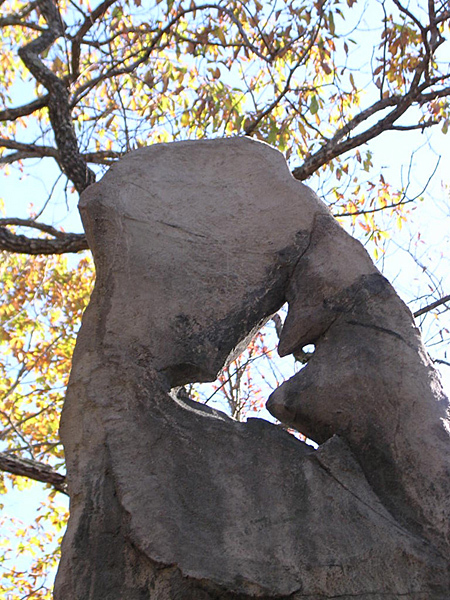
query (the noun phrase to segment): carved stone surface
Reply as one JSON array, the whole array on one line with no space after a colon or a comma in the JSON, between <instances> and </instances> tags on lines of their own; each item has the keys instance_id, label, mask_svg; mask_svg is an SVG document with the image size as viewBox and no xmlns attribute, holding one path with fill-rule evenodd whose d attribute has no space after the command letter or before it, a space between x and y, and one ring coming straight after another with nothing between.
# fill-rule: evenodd
<instances>
[{"instance_id":1,"label":"carved stone surface","mask_svg":"<svg viewBox=\"0 0 450 600\"><path fill-rule=\"evenodd\" d=\"M267 145L242 138L151 146L129 154L84 193L79 206L97 268L97 283L79 335L60 429L67 457L72 510L55 587L55 600L287 599L396 600L448 600L450 587L449 548L449 455L448 405L408 310L372 263L362 246L345 233L310 189L292 178L282 155ZM177 398L171 389L188 382L214 380L217 371L287 299L290 307L280 343L280 353L288 353L313 341L317 350L305 369L273 393L268 406L278 418L301 429L322 444L316 452L278 427L257 418L238 424L219 412Z\"/></svg>"}]
</instances>

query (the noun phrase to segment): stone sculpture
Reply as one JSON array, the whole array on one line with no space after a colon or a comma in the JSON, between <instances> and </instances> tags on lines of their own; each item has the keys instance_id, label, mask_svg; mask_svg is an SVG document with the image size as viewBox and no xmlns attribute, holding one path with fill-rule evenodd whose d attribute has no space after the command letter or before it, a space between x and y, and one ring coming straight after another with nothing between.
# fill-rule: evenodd
<instances>
[{"instance_id":1,"label":"stone sculpture","mask_svg":"<svg viewBox=\"0 0 450 600\"><path fill-rule=\"evenodd\" d=\"M243 138L156 145L128 154L82 196L80 209L97 270L97 282L79 334L60 431L66 450L72 510L55 587L55 600L185 600L234 599L448 600L450 596L450 468L449 406L408 309L376 269L362 246L343 231L313 192L291 176L282 155L267 145ZM237 354L255 332L287 300L290 307L280 340L280 353L286 354L313 342L317 348L307 367L275 391L268 403L269 410L283 422L299 428L322 445L315 451L276 426L256 418L240 424L218 412L178 398L172 389L189 382L213 380L225 361Z\"/></svg>"}]
</instances>

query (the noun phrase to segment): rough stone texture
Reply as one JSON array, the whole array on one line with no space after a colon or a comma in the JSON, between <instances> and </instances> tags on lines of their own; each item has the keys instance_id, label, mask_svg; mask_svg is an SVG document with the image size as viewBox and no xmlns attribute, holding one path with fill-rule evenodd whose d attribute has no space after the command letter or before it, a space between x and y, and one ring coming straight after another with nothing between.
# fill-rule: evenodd
<instances>
[{"instance_id":1,"label":"rough stone texture","mask_svg":"<svg viewBox=\"0 0 450 600\"><path fill-rule=\"evenodd\" d=\"M266 145L242 138L152 146L127 155L82 196L80 208L97 269L96 286L79 335L60 429L67 456L72 511L55 588L55 600L228 600L267 599L448 600L450 587L449 548L449 462L448 405L407 308L377 271L362 246L341 229L312 191L292 178L282 155ZM242 425L217 412L177 398L171 389L187 382L213 380L219 368L286 299L290 306L279 350L286 354L314 341L317 350L307 367L273 393L268 406L277 417L300 428L322 444L316 452L276 426L255 418Z\"/></svg>"}]
</instances>

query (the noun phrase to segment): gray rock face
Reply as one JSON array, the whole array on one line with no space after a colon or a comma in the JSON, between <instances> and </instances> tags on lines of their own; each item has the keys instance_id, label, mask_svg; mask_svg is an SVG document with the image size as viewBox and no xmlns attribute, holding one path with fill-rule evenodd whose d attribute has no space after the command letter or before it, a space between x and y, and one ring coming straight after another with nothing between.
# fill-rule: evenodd
<instances>
[{"instance_id":1,"label":"gray rock face","mask_svg":"<svg viewBox=\"0 0 450 600\"><path fill-rule=\"evenodd\" d=\"M282 155L266 145L243 138L152 146L127 155L81 197L80 208L97 269L97 283L79 335L60 431L66 450L72 510L55 587L55 600L233 600L259 599L448 600L450 587L449 519L450 515L448 405L407 308L375 268L361 245L345 233L312 191L292 178ZM275 425L256 419L238 424L219 412L178 399L170 390L187 382L212 380L225 361L237 354L251 336L287 299L290 307L280 342L280 353L288 353L314 341L317 350L305 369L275 391L267 404L274 415L322 443L316 452Z\"/></svg>"}]
</instances>

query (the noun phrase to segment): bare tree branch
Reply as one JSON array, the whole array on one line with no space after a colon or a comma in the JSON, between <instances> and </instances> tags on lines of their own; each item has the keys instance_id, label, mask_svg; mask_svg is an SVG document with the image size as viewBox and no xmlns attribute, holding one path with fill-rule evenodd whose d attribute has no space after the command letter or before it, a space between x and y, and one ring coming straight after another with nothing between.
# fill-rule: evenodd
<instances>
[{"instance_id":1,"label":"bare tree branch","mask_svg":"<svg viewBox=\"0 0 450 600\"><path fill-rule=\"evenodd\" d=\"M447 295L426 306L420 309L413 313L413 316L416 318L448 302L450 302L450 295Z\"/></svg>"},{"instance_id":2,"label":"bare tree branch","mask_svg":"<svg viewBox=\"0 0 450 600\"><path fill-rule=\"evenodd\" d=\"M419 28L422 34L423 39L425 39L426 35L426 29L422 24L415 16L413 13L412 13L397 0L392 0L399 10L401 12L407 15Z\"/></svg>"},{"instance_id":3,"label":"bare tree branch","mask_svg":"<svg viewBox=\"0 0 450 600\"><path fill-rule=\"evenodd\" d=\"M110 150L104 150L106 151L88 152L81 154L87 162L95 164L111 164L126 153L122 152L118 152Z\"/></svg>"},{"instance_id":4,"label":"bare tree branch","mask_svg":"<svg viewBox=\"0 0 450 600\"><path fill-rule=\"evenodd\" d=\"M60 165L62 161L59 150L51 146L43 146L35 144L29 144L8 139L0 138L0 147L17 150L17 152L0 156L0 164L10 164L19 160L30 158L40 158L49 157L54 158ZM123 153L104 150L106 151L89 152L80 154L83 158L85 162L89 162L97 164L110 164L123 155Z\"/></svg>"},{"instance_id":5,"label":"bare tree branch","mask_svg":"<svg viewBox=\"0 0 450 600\"><path fill-rule=\"evenodd\" d=\"M447 86L447 87L434 91L427 93L422 93L419 99L419 104L423 104L429 102L438 98L446 97L450 95L450 86Z\"/></svg>"},{"instance_id":6,"label":"bare tree branch","mask_svg":"<svg viewBox=\"0 0 450 600\"><path fill-rule=\"evenodd\" d=\"M0 470L5 471L14 475L30 478L36 481L52 485L55 489L64 494L68 495L65 475L64 477L48 465L33 460L15 457L13 457L3 452L0 452Z\"/></svg>"},{"instance_id":7,"label":"bare tree branch","mask_svg":"<svg viewBox=\"0 0 450 600\"><path fill-rule=\"evenodd\" d=\"M76 253L89 248L86 238L84 234L65 233L61 236L55 239L35 238L29 238L23 235L14 234L5 227L0 227L0 250L17 253L36 255L45 254L43 255L70 253Z\"/></svg>"},{"instance_id":8,"label":"bare tree branch","mask_svg":"<svg viewBox=\"0 0 450 600\"><path fill-rule=\"evenodd\" d=\"M40 0L39 5L40 10L46 21L48 28L36 39L19 49L19 55L25 65L38 82L48 89L48 104L49 116L59 153L61 166L65 174L74 184L79 193L95 181L95 175L87 166L79 150L77 139L73 125L69 104L69 94L65 82L60 79L42 62L40 55L44 52L60 37L64 35L65 26L55 3L51 0Z\"/></svg>"},{"instance_id":9,"label":"bare tree branch","mask_svg":"<svg viewBox=\"0 0 450 600\"><path fill-rule=\"evenodd\" d=\"M40 154L37 154L34 152L19 151L17 152L10 153L6 155L0 156L0 164L12 164L19 161L27 159L40 158L44 157Z\"/></svg>"},{"instance_id":10,"label":"bare tree branch","mask_svg":"<svg viewBox=\"0 0 450 600\"><path fill-rule=\"evenodd\" d=\"M0 226L9 225L13 225L17 226L33 228L47 233L57 238L62 239L64 238L66 234L50 225L44 224L36 221L32 219L10 218L0 218Z\"/></svg>"},{"instance_id":11,"label":"bare tree branch","mask_svg":"<svg viewBox=\"0 0 450 600\"><path fill-rule=\"evenodd\" d=\"M17 107L11 108L7 108L1 111L0 112L0 121L12 121L18 118L29 115L43 107L47 105L48 101L48 95L45 95L25 105Z\"/></svg>"},{"instance_id":12,"label":"bare tree branch","mask_svg":"<svg viewBox=\"0 0 450 600\"><path fill-rule=\"evenodd\" d=\"M72 56L71 61L72 78L73 82L79 75L79 64L82 40L84 36L95 23L97 20L102 18L107 10L116 0L104 0L101 4L96 7L91 13L87 15L83 23L78 30L75 35L71 38L72 42Z\"/></svg>"},{"instance_id":13,"label":"bare tree branch","mask_svg":"<svg viewBox=\"0 0 450 600\"><path fill-rule=\"evenodd\" d=\"M34 23L29 22L25 21L20 17L12 16L0 18L0 27L11 26L18 26L32 29L38 31L44 31L44 28Z\"/></svg>"},{"instance_id":14,"label":"bare tree branch","mask_svg":"<svg viewBox=\"0 0 450 600\"><path fill-rule=\"evenodd\" d=\"M351 133L356 127L376 113L382 111L386 108L390 107L397 106L401 100L401 96L391 96L382 99L376 102L353 117L340 129L336 133L330 140L330 144L335 144L347 135Z\"/></svg>"},{"instance_id":15,"label":"bare tree branch","mask_svg":"<svg viewBox=\"0 0 450 600\"><path fill-rule=\"evenodd\" d=\"M432 359L433 363L442 364L446 366L450 367L450 362L446 361L442 359L438 359L434 358L436 359Z\"/></svg>"},{"instance_id":16,"label":"bare tree branch","mask_svg":"<svg viewBox=\"0 0 450 600\"><path fill-rule=\"evenodd\" d=\"M366 214L371 214L392 209L414 202L418 198L416 197L409 199L403 199L395 203L387 204L389 205L375 207L373 208L357 210L348 212L340 213L332 213L335 218L360 216Z\"/></svg>"},{"instance_id":17,"label":"bare tree branch","mask_svg":"<svg viewBox=\"0 0 450 600\"><path fill-rule=\"evenodd\" d=\"M392 125L388 130L395 131L405 131L420 130L423 132L427 128L439 124L440 120L430 119L427 121L413 125L407 125L403 126L397 125Z\"/></svg>"},{"instance_id":18,"label":"bare tree branch","mask_svg":"<svg viewBox=\"0 0 450 600\"><path fill-rule=\"evenodd\" d=\"M21 152L27 153L36 157L52 157L58 160L59 158L59 154L57 149L53 147L49 146L40 146L40 145L24 143L13 140L2 138L0 138L0 147L17 150ZM0 162L3 162L3 159L8 159L8 155L0 158Z\"/></svg>"}]
</instances>

